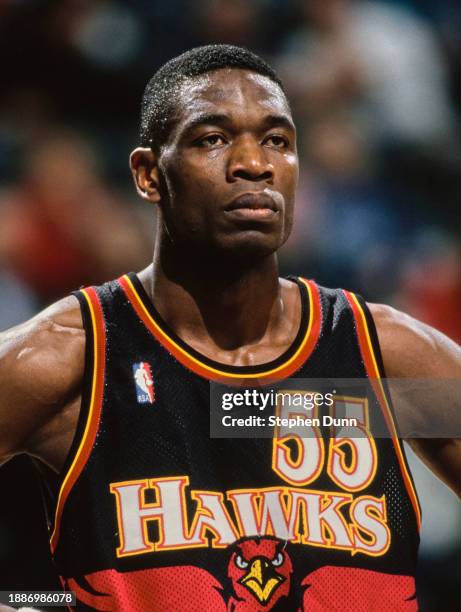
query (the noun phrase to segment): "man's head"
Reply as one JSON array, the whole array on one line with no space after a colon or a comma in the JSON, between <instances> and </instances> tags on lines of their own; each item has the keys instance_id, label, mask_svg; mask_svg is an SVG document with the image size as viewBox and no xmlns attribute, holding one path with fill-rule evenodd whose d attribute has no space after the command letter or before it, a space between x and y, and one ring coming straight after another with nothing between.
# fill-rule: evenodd
<instances>
[{"instance_id":1,"label":"man's head","mask_svg":"<svg viewBox=\"0 0 461 612\"><path fill-rule=\"evenodd\" d=\"M233 254L266 255L277 250L286 239L291 228L293 203L298 170L294 127L288 102L277 75L261 58L244 49L227 45L214 45L193 49L165 64L149 81L143 97L140 136L142 145L131 154L131 164L138 191L146 199L160 204L164 233L176 246L184 246L210 253L227 251Z\"/></svg>"}]
</instances>

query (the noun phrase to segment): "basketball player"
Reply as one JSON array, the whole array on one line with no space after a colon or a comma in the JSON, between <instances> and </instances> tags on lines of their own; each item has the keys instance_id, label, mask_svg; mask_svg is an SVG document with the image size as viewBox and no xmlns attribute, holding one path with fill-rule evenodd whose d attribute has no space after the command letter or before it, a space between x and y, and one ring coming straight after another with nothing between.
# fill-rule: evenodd
<instances>
[{"instance_id":1,"label":"basketball player","mask_svg":"<svg viewBox=\"0 0 461 612\"><path fill-rule=\"evenodd\" d=\"M260 58L241 48L221 45L193 49L163 66L146 86L142 107L140 145L131 153L131 167L139 195L160 208L154 263L146 269L63 299L28 322L2 335L0 381L0 453L3 461L23 451L42 461L60 476L50 513L51 550L65 587L76 591L80 609L184 611L339 610L417 610L414 579L420 520L418 502L382 387L376 384L372 406L357 400L354 412L365 429L370 419L381 420L389 430L388 438L327 438L318 430L306 440L277 432L274 439L214 439L209 436L209 381L266 383L289 378L380 378L384 366L389 377L456 378L460 373L461 349L442 334L387 306L367 304L353 293L322 288L311 280L278 278L277 252L290 234L298 169L294 125L283 87L274 71ZM415 442L416 451L450 487L461 492L461 444L451 440ZM404 415L408 430L430 420L435 409L443 412L447 397L436 408L415 392Z\"/></svg>"}]
</instances>

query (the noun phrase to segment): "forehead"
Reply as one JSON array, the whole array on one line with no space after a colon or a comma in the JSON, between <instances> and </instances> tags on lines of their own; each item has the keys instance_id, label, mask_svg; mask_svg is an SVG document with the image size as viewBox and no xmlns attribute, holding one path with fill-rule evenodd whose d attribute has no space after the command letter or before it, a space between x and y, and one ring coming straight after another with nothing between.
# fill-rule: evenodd
<instances>
[{"instance_id":1,"label":"forehead","mask_svg":"<svg viewBox=\"0 0 461 612\"><path fill-rule=\"evenodd\" d=\"M247 115L252 113L277 114L284 114L291 118L291 112L285 95L279 85L263 75L246 70L229 68L219 70L188 79L182 85L179 92L177 108L177 118L180 122L185 121L193 115L199 113L235 112L244 111Z\"/></svg>"}]
</instances>

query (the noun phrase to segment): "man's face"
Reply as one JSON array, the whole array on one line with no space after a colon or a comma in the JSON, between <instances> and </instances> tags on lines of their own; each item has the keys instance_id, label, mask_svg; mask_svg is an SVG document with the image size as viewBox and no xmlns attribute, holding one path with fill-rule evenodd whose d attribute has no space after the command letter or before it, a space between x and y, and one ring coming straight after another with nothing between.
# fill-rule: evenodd
<instances>
[{"instance_id":1,"label":"man's face","mask_svg":"<svg viewBox=\"0 0 461 612\"><path fill-rule=\"evenodd\" d=\"M176 104L177 112L175 122L167 141L159 153L159 168L161 179L161 207L166 228L171 239L176 245L191 247L205 253L226 253L235 256L265 256L277 250L287 239L292 225L294 198L298 175L298 163L294 127L286 98L278 85L266 77L246 70L224 69L185 81Z\"/></svg>"}]
</instances>

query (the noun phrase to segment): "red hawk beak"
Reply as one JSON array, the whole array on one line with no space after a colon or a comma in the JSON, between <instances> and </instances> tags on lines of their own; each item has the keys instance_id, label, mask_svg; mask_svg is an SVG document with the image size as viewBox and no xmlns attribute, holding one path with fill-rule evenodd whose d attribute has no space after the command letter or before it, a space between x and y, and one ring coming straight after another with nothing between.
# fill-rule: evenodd
<instances>
[{"instance_id":1,"label":"red hawk beak","mask_svg":"<svg viewBox=\"0 0 461 612\"><path fill-rule=\"evenodd\" d=\"M285 577L277 573L271 563L263 558L257 558L252 562L248 572L239 582L247 588L258 600L262 605L268 602L274 591L285 579Z\"/></svg>"}]
</instances>

